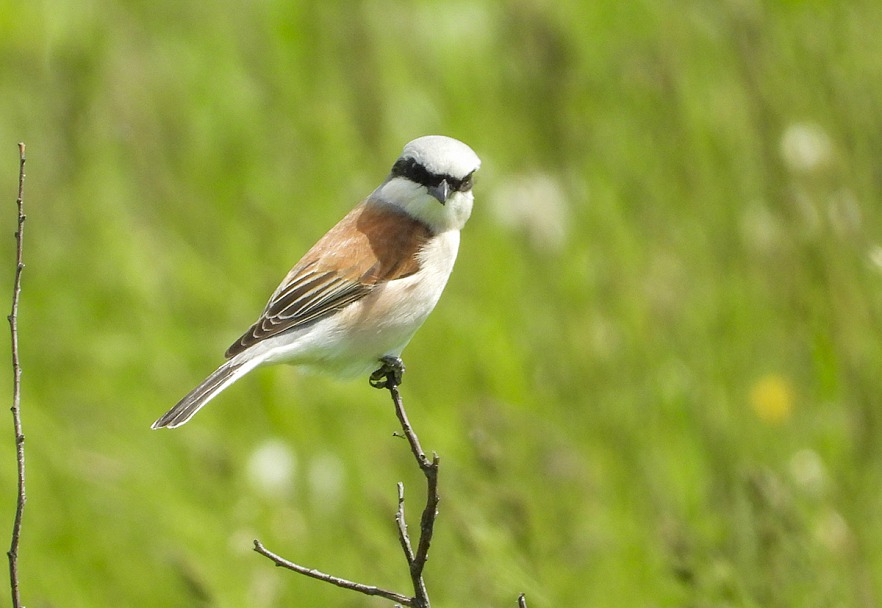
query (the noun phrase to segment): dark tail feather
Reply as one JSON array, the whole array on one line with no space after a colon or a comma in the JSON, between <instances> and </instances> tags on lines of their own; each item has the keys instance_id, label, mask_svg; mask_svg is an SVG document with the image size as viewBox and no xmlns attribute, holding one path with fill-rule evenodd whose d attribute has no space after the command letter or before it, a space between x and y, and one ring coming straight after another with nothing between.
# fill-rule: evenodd
<instances>
[{"instance_id":1,"label":"dark tail feather","mask_svg":"<svg viewBox=\"0 0 882 608\"><path fill-rule=\"evenodd\" d=\"M229 361L211 374L199 385L190 392L165 414L153 423L151 429L168 428L174 428L182 425L188 421L193 415L213 398L243 375L256 366L256 362L244 362L236 363Z\"/></svg>"}]
</instances>

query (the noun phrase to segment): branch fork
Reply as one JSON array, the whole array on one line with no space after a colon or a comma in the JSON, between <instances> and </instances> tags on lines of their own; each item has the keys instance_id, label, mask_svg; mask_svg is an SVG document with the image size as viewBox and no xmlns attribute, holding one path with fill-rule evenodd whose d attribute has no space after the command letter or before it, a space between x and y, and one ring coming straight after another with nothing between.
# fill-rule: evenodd
<instances>
[{"instance_id":1,"label":"branch fork","mask_svg":"<svg viewBox=\"0 0 882 608\"><path fill-rule=\"evenodd\" d=\"M382 359L383 366L371 375L371 385L376 388L389 390L397 416L412 453L427 482L426 501L420 520L420 531L415 547L411 540L405 516L404 483L397 483L398 505L395 517L399 541L406 559L413 590L412 596L377 587L351 581L296 564L270 551L258 540L254 540L254 550L274 562L276 566L285 568L306 576L366 595L382 597L407 608L431 608L423 574L433 534L439 500L437 489L438 484L439 456L433 453L431 460L424 452L406 414L398 388L404 369L403 363L397 358Z\"/></svg>"},{"instance_id":2,"label":"branch fork","mask_svg":"<svg viewBox=\"0 0 882 608\"><path fill-rule=\"evenodd\" d=\"M438 487L439 457L435 452L430 459L424 451L404 409L399 390L404 368L402 361L396 357L388 357L381 360L383 366L371 375L370 384L376 388L389 390L403 434L419 467L426 479L426 501L420 520L419 535L415 547L409 534L405 513L404 483L397 483L398 504L395 516L399 542L406 559L414 595L409 596L386 589L354 582L296 564L266 549L259 540L254 540L254 550L274 562L276 566L286 568L303 575L370 596L379 596L394 602L400 607L417 608L430 608L430 602L423 575L433 535L439 500ZM522 593L518 598L518 608L527 608L526 597Z\"/></svg>"}]
</instances>

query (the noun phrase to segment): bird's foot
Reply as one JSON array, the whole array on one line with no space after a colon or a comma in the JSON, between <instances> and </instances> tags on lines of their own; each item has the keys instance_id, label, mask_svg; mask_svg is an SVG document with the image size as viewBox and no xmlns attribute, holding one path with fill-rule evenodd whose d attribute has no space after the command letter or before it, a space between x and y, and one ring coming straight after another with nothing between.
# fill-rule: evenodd
<instances>
[{"instance_id":1,"label":"bird's foot","mask_svg":"<svg viewBox=\"0 0 882 608\"><path fill-rule=\"evenodd\" d=\"M400 357L390 356L385 356L380 359L381 367L374 371L370 376L369 381L372 387L379 389L389 388L400 385L402 382L405 369L404 363Z\"/></svg>"}]
</instances>

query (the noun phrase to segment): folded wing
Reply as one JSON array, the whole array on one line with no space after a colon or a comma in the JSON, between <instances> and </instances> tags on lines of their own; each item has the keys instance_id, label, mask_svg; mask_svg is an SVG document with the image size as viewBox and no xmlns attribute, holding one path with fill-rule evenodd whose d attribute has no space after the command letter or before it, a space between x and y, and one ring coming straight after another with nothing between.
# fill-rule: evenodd
<instances>
[{"instance_id":1,"label":"folded wing","mask_svg":"<svg viewBox=\"0 0 882 608\"><path fill-rule=\"evenodd\" d=\"M273 294L260 317L226 352L226 357L231 358L264 339L301 327L324 318L364 297L380 284L410 276L419 270L418 252L431 234L429 227L394 207L374 201L367 201L357 206L309 250L288 274Z\"/></svg>"}]
</instances>

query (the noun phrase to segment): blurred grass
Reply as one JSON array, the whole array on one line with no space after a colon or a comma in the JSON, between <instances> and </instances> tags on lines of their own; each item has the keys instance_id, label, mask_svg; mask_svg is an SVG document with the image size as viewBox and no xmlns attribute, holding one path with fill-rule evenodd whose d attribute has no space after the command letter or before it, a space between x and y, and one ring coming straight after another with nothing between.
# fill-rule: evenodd
<instances>
[{"instance_id":1,"label":"blurred grass","mask_svg":"<svg viewBox=\"0 0 882 608\"><path fill-rule=\"evenodd\" d=\"M389 437L395 427L387 399L362 382L342 383L275 368L246 378L181 431L151 433L148 424L218 364L223 349L251 322L291 262L384 176L405 141L426 133L446 133L468 142L484 159L474 216L464 234L458 267L436 312L405 353L409 371L403 393L424 444L443 457L441 518L426 578L438 606L513 606L520 590L536 606L877 606L882 600L882 454L878 448L882 421L882 211L882 81L882 15L871 1L510 2L195 3L149 2L14 3L0 0L0 147L7 146L0 182L10 204L0 221L12 235L18 140L28 143L26 270L21 317L29 498L21 556L24 600L30 607L138 605L180 606L381 605L274 569L250 551L252 537L299 562L372 584L408 588L392 524L396 480L405 480L413 515L422 486L403 445ZM14 462L10 428L9 450L0 461L0 522L12 522ZM0 240L2 284L11 285L13 239ZM260 453L280 467L281 480L263 479Z\"/></svg>"}]
</instances>

